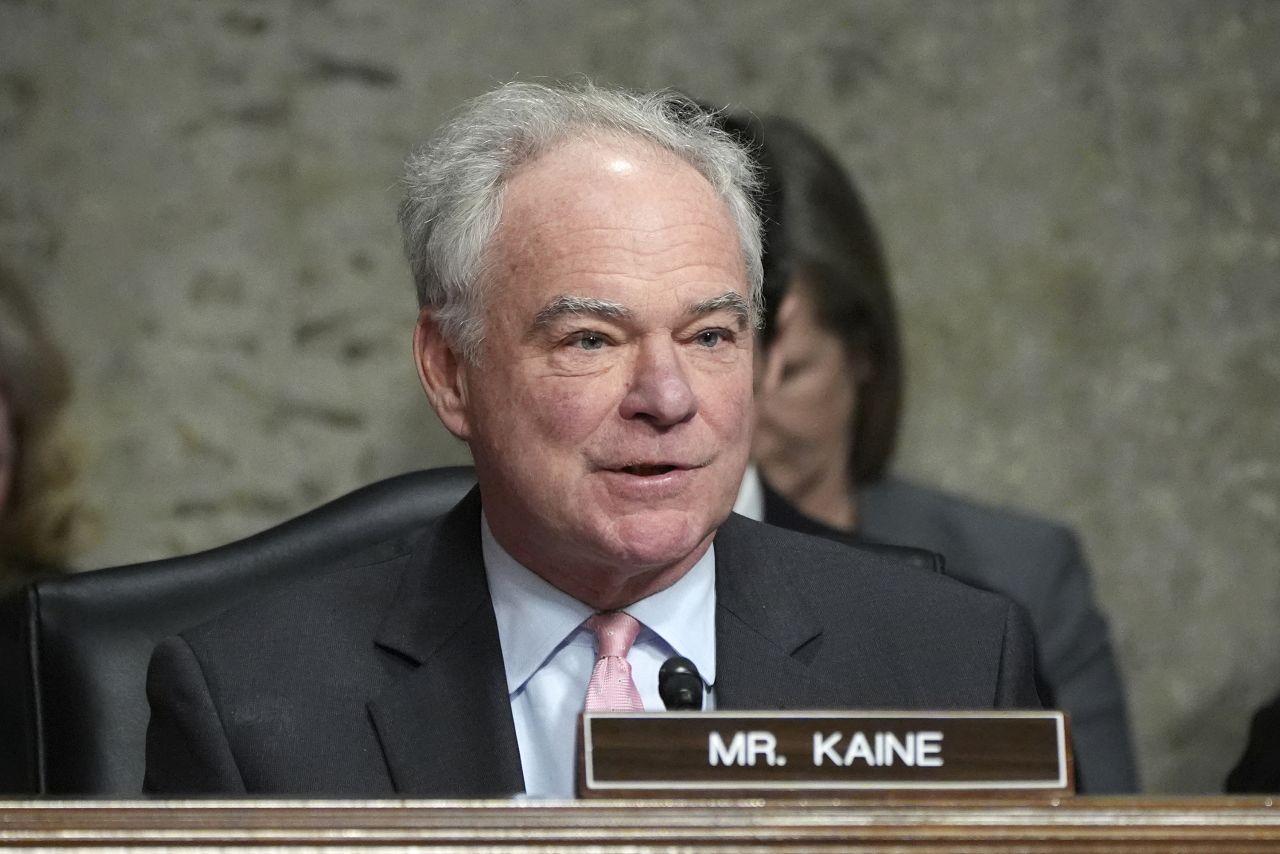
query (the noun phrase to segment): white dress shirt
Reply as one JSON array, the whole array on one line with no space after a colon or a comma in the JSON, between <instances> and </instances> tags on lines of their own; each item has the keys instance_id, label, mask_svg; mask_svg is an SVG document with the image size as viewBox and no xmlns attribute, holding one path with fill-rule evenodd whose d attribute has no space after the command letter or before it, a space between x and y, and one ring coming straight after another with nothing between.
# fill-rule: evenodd
<instances>
[{"instance_id":1,"label":"white dress shirt","mask_svg":"<svg viewBox=\"0 0 1280 854\"><path fill-rule=\"evenodd\" d=\"M497 543L482 513L481 530L484 563L497 624L527 795L534 797L573 798L578 714L583 710L587 683L596 659L594 634L582 625L596 610L568 595L518 563ZM646 712L665 709L658 692L657 675L661 664L675 654L691 659L709 687L703 708L714 707L710 688L715 682L715 575L713 547L675 584L623 609L643 625L628 658Z\"/></svg>"}]
</instances>

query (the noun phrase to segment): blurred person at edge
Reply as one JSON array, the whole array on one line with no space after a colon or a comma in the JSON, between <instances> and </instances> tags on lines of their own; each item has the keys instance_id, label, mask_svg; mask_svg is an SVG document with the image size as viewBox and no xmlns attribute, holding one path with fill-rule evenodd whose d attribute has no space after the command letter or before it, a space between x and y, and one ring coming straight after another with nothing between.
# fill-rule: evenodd
<instances>
[{"instance_id":1,"label":"blurred person at edge","mask_svg":"<svg viewBox=\"0 0 1280 854\"><path fill-rule=\"evenodd\" d=\"M1004 594L1026 607L1033 618L1045 704L1071 713L1078 786L1085 794L1134 792L1137 785L1124 697L1105 618L1094 601L1087 567L1075 535L1067 528L1030 516L988 506L899 479L888 472L898 430L903 392L903 366L889 277L880 242L858 192L833 155L808 131L786 118L727 115L725 126L756 152L764 177L760 198L765 230L764 287L766 310L757 366L756 417L752 458L734 510L782 527L843 541L870 541L921 547L944 555L947 574L978 587Z\"/></svg>"},{"instance_id":2,"label":"blurred person at edge","mask_svg":"<svg viewBox=\"0 0 1280 854\"><path fill-rule=\"evenodd\" d=\"M0 266L0 593L7 592L40 575L65 569L83 529L84 517L72 493L77 471L76 456L59 427L59 418L70 396L71 382L66 362L40 318L32 300L11 271Z\"/></svg>"},{"instance_id":3,"label":"blurred person at edge","mask_svg":"<svg viewBox=\"0 0 1280 854\"><path fill-rule=\"evenodd\" d=\"M1277 694L1253 716L1247 741L1241 758L1229 774L1225 783L1225 791L1230 794L1269 794L1280 793L1280 694Z\"/></svg>"}]
</instances>

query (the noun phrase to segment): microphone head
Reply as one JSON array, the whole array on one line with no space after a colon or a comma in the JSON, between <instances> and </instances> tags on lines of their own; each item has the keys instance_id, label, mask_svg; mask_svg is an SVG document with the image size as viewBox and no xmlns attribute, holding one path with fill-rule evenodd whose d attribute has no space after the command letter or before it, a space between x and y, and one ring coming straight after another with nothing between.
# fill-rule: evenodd
<instances>
[{"instance_id":1,"label":"microphone head","mask_svg":"<svg viewBox=\"0 0 1280 854\"><path fill-rule=\"evenodd\" d=\"M698 711L702 709L705 684L695 666L689 659L676 655L664 662L660 668L658 676L659 693L668 711Z\"/></svg>"}]
</instances>

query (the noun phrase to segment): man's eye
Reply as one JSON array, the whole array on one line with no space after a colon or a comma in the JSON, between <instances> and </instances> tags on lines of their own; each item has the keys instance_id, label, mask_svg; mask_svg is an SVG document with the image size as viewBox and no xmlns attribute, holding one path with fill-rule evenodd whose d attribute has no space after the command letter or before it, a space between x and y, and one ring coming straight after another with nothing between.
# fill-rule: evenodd
<instances>
[{"instance_id":1,"label":"man's eye","mask_svg":"<svg viewBox=\"0 0 1280 854\"><path fill-rule=\"evenodd\" d=\"M594 333L580 333L572 339L570 344L580 349L590 351L603 349L607 342L604 336Z\"/></svg>"},{"instance_id":2,"label":"man's eye","mask_svg":"<svg viewBox=\"0 0 1280 854\"><path fill-rule=\"evenodd\" d=\"M728 340L728 335L724 330L718 329L708 329L700 332L695 336L694 341L701 346L709 348L713 348Z\"/></svg>"}]
</instances>

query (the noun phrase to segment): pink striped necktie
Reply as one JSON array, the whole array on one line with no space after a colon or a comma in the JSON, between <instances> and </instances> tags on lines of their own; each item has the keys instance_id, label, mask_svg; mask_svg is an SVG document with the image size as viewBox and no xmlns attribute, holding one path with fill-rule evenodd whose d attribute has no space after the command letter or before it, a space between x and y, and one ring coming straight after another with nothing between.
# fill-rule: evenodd
<instances>
[{"instance_id":1,"label":"pink striped necktie","mask_svg":"<svg viewBox=\"0 0 1280 854\"><path fill-rule=\"evenodd\" d=\"M642 626L635 618L621 610L595 614L583 624L596 635L597 659L587 686L585 712L617 712L644 711L643 703L632 677L631 667L626 658Z\"/></svg>"}]
</instances>

